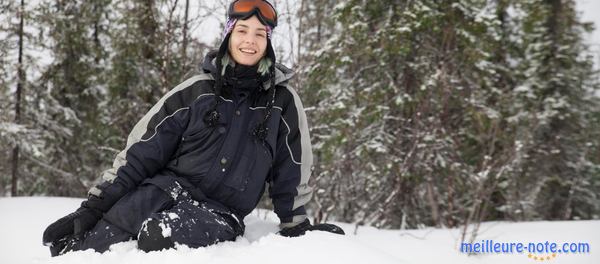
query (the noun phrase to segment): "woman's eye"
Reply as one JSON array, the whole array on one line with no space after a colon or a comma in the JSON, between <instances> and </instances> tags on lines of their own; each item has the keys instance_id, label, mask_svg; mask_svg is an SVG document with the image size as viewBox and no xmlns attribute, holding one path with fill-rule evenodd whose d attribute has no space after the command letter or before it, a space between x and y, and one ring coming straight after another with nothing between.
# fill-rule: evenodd
<instances>
[{"instance_id":1,"label":"woman's eye","mask_svg":"<svg viewBox=\"0 0 600 264\"><path fill-rule=\"evenodd\" d=\"M256 36L263 38L265 37L264 34L256 34Z\"/></svg>"}]
</instances>

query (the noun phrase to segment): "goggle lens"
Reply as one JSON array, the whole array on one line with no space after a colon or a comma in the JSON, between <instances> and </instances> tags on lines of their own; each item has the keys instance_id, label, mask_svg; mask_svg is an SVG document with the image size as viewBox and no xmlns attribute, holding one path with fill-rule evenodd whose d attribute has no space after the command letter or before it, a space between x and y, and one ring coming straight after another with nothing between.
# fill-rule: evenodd
<instances>
[{"instance_id":1,"label":"goggle lens","mask_svg":"<svg viewBox=\"0 0 600 264\"><path fill-rule=\"evenodd\" d=\"M259 12L261 17L267 21L264 21L270 24L275 27L277 23L277 16L276 12L272 6L267 2L263 0L239 0L234 2L231 8L229 16L240 16L247 15L252 12L257 8Z\"/></svg>"}]
</instances>

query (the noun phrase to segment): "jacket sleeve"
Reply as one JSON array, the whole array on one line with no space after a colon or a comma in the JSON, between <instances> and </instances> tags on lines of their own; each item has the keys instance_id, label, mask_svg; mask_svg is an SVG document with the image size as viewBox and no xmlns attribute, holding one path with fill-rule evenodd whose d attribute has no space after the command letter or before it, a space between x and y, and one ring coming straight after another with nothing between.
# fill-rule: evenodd
<instances>
[{"instance_id":1,"label":"jacket sleeve","mask_svg":"<svg viewBox=\"0 0 600 264\"><path fill-rule=\"evenodd\" d=\"M176 87L159 100L135 126L128 137L126 147L116 157L111 168L105 171L102 176L103 181L90 189L88 199L82 203L82 206L97 209L104 212L108 211L118 200L141 183L144 179L152 177L163 168L171 159L177 148L181 137L189 121L189 96L192 85L199 78L191 78Z\"/></svg>"},{"instance_id":2,"label":"jacket sleeve","mask_svg":"<svg viewBox=\"0 0 600 264\"><path fill-rule=\"evenodd\" d=\"M277 138L276 154L271 173L271 181L269 185L269 193L274 205L274 209L280 220L280 228L291 227L303 222L307 217L306 215L305 204L310 201L312 194L312 189L308 184L311 172L313 161L312 150L306 115L300 99L297 93L291 87L287 87L282 91L284 99L284 105L282 109L282 118Z\"/></svg>"}]
</instances>

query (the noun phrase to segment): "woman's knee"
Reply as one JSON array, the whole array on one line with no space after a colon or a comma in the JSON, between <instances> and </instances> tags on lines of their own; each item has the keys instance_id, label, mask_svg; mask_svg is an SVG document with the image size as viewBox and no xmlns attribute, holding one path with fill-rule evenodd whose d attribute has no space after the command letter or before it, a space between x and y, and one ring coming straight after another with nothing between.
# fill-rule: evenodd
<instances>
[{"instance_id":1,"label":"woman's knee","mask_svg":"<svg viewBox=\"0 0 600 264\"><path fill-rule=\"evenodd\" d=\"M154 218L149 218L143 223L138 235L138 248L146 252L153 251L159 251L165 249L174 248L174 243L171 238L171 229L159 220Z\"/></svg>"}]
</instances>

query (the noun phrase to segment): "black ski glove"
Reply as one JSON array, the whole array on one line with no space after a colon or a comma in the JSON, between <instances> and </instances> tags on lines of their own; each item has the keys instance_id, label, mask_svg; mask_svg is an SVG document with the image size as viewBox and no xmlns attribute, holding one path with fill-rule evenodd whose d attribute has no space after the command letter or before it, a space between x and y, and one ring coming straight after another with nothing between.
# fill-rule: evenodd
<instances>
[{"instance_id":1,"label":"black ski glove","mask_svg":"<svg viewBox=\"0 0 600 264\"><path fill-rule=\"evenodd\" d=\"M98 210L86 207L81 207L74 212L56 221L47 227L43 235L43 244L49 246L53 243L69 235L77 235L93 228L102 217L102 213Z\"/></svg>"},{"instance_id":2,"label":"black ski glove","mask_svg":"<svg viewBox=\"0 0 600 264\"><path fill-rule=\"evenodd\" d=\"M282 229L279 233L280 235L288 237L297 237L305 234L306 231L324 231L342 235L345 235L344 231L339 227L333 224L323 224L311 225L309 220L307 218L305 221L295 226Z\"/></svg>"}]
</instances>

